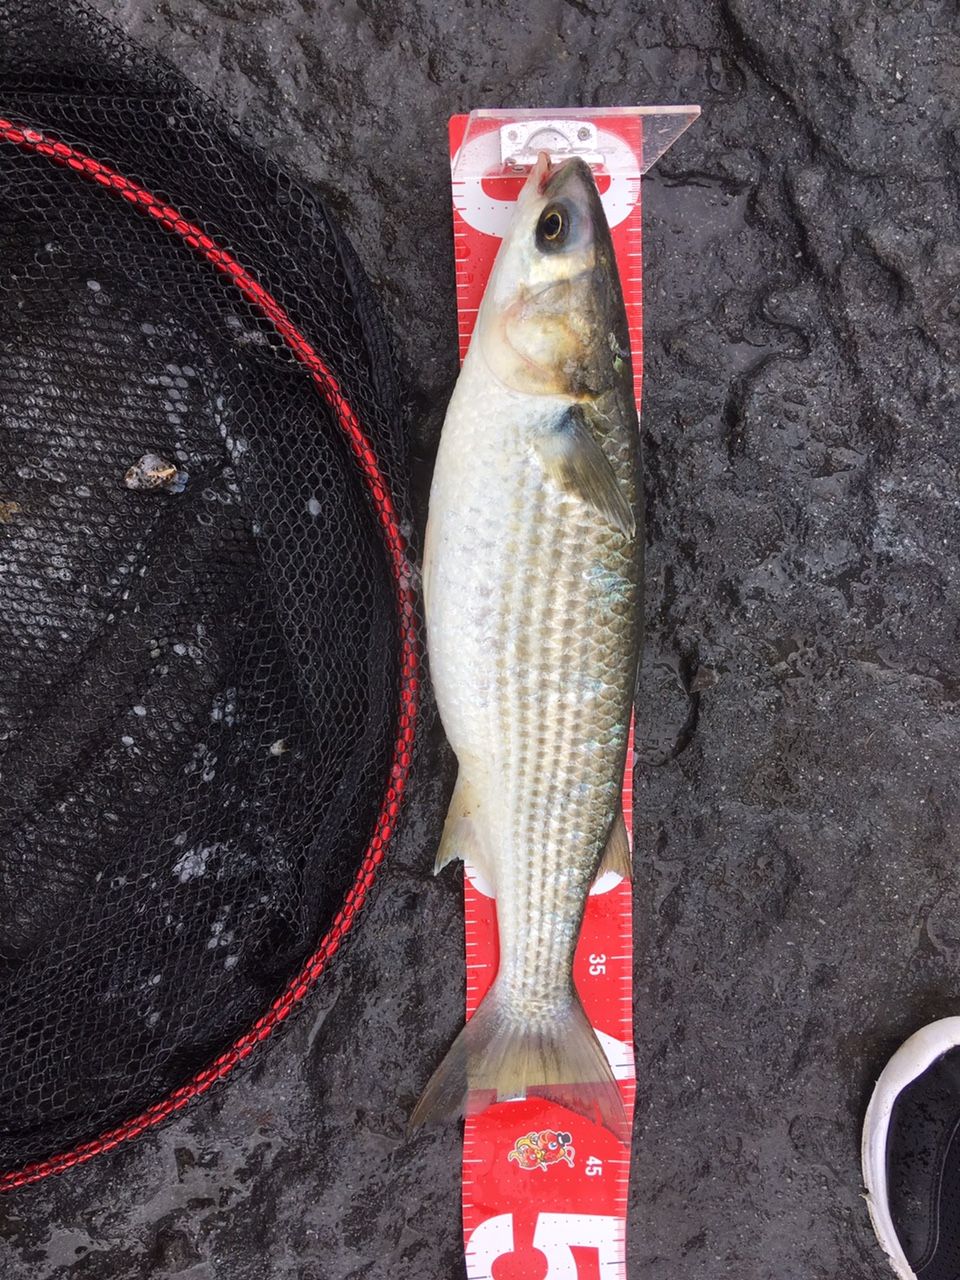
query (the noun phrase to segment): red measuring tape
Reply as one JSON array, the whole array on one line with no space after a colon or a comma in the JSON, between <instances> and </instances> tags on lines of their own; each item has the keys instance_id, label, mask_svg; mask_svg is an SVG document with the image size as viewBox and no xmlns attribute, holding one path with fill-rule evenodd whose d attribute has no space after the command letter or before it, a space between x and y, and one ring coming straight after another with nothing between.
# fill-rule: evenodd
<instances>
[{"instance_id":1,"label":"red measuring tape","mask_svg":"<svg viewBox=\"0 0 960 1280\"><path fill-rule=\"evenodd\" d=\"M467 1273L471 1280L626 1280L625 1242L630 1150L605 1128L542 1098L498 1104L466 1120L463 1160L463 1219ZM461 361L465 356L486 282L536 146L582 154L594 170L611 229L627 310L639 407L642 381L642 258L640 176L643 169L643 120L636 112L477 112L450 120L454 236ZM609 872L596 883L588 901L574 968L577 988L618 1080L628 1118L632 1121L635 1093L632 1000L632 904L630 883ZM495 904L469 866L465 878L467 1017L472 1017L497 974L498 952ZM632 832L633 730L622 792L627 832Z\"/></svg>"}]
</instances>

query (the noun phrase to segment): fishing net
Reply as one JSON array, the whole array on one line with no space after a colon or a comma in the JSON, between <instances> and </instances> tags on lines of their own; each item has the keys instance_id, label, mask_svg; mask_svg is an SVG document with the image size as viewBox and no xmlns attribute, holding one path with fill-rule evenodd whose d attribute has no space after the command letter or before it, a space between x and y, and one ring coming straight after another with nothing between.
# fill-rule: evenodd
<instances>
[{"instance_id":1,"label":"fishing net","mask_svg":"<svg viewBox=\"0 0 960 1280\"><path fill-rule=\"evenodd\" d=\"M328 964L363 900L394 828L410 761L417 686L414 609L406 557L405 450L388 342L357 259L320 201L262 155L198 93L77 0L0 0L0 1167L4 1189L74 1164L163 1119L223 1077L283 1020Z\"/></svg>"}]
</instances>

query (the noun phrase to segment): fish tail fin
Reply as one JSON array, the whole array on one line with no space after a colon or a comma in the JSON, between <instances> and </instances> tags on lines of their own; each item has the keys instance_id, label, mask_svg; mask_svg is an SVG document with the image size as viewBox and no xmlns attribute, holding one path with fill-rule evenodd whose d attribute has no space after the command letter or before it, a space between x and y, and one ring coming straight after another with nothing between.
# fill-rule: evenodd
<instances>
[{"instance_id":1,"label":"fish tail fin","mask_svg":"<svg viewBox=\"0 0 960 1280\"><path fill-rule=\"evenodd\" d=\"M623 1142L629 1141L629 1131L621 1094L608 1061L575 991L565 1009L549 1022L532 1026L524 1022L500 997L496 984L461 1032L428 1083L409 1121L410 1130L430 1121L452 1118L482 1110L492 1103L539 1095L607 1127Z\"/></svg>"}]
</instances>

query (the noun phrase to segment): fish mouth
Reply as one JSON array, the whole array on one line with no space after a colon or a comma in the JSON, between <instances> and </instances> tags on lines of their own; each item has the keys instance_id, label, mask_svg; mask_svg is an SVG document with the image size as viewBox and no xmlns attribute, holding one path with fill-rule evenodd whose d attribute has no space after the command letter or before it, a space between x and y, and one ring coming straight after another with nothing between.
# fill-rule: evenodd
<instances>
[{"instance_id":1,"label":"fish mouth","mask_svg":"<svg viewBox=\"0 0 960 1280\"><path fill-rule=\"evenodd\" d=\"M538 158L537 167L546 162L538 177L538 189L543 196L553 196L573 185L577 185L590 192L596 193L596 187L590 168L581 157L569 157L556 165L552 165L548 153L542 152Z\"/></svg>"},{"instance_id":2,"label":"fish mouth","mask_svg":"<svg viewBox=\"0 0 960 1280\"><path fill-rule=\"evenodd\" d=\"M529 178L528 184L539 193L543 192L545 186L554 170L548 152L540 151Z\"/></svg>"},{"instance_id":3,"label":"fish mouth","mask_svg":"<svg viewBox=\"0 0 960 1280\"><path fill-rule=\"evenodd\" d=\"M529 185L540 195L544 196L556 194L559 190L565 187L572 178L577 177L588 189L596 187L589 167L581 157L569 157L554 164L547 151L540 151L531 172Z\"/></svg>"}]
</instances>

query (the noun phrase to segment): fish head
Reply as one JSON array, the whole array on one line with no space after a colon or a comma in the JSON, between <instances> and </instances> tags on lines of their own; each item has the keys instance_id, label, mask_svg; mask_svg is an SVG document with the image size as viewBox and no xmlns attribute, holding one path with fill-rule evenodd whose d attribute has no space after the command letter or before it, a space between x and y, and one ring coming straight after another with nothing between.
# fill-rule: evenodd
<instances>
[{"instance_id":1,"label":"fish head","mask_svg":"<svg viewBox=\"0 0 960 1280\"><path fill-rule=\"evenodd\" d=\"M513 390L532 395L559 395L575 401L592 400L609 390L629 362L629 338L626 332L622 296L610 234L595 182L585 161L575 157L553 167L546 153L541 153L519 196L510 227L498 254L477 321L478 342L492 374Z\"/></svg>"}]
</instances>

